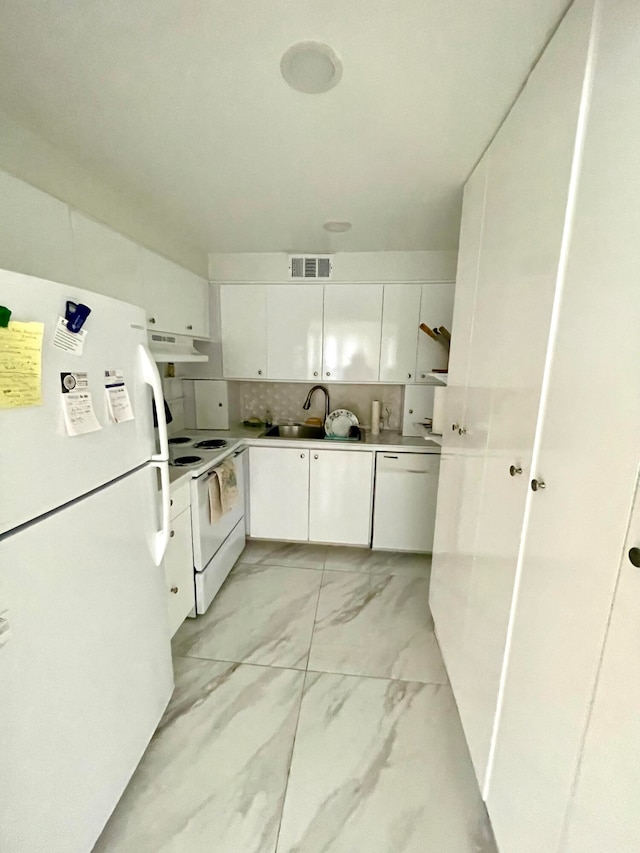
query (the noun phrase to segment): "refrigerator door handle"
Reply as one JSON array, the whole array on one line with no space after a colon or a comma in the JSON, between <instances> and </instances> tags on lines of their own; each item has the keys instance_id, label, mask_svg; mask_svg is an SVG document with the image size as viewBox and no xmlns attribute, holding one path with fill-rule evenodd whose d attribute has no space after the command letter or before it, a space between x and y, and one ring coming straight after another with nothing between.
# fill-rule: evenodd
<instances>
[{"instance_id":1,"label":"refrigerator door handle","mask_svg":"<svg viewBox=\"0 0 640 853\"><path fill-rule=\"evenodd\" d=\"M150 465L157 468L160 472L161 488L161 529L155 532L153 536L152 556L155 564L158 566L162 563L168 545L170 533L170 489L169 468L168 461L152 458Z\"/></svg>"},{"instance_id":2,"label":"refrigerator door handle","mask_svg":"<svg viewBox=\"0 0 640 853\"><path fill-rule=\"evenodd\" d=\"M169 458L168 440L164 406L164 398L161 381L155 361L146 345L140 343L140 353L142 365L142 375L143 381L151 387L155 404L158 427L160 449L160 453L151 456L151 461L167 461Z\"/></svg>"}]
</instances>

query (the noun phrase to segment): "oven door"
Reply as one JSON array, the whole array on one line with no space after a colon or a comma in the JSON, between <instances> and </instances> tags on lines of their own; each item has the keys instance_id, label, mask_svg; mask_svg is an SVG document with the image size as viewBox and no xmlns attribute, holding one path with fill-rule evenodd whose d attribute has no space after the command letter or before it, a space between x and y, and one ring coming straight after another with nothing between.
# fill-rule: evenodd
<instances>
[{"instance_id":1,"label":"oven door","mask_svg":"<svg viewBox=\"0 0 640 853\"><path fill-rule=\"evenodd\" d=\"M209 508L209 482L213 474L212 469L191 481L192 497L192 524L194 567L196 571L202 572L244 515L244 464L243 455L246 451L240 450L231 455L235 466L238 491L238 497L232 509L215 522L211 523Z\"/></svg>"}]
</instances>

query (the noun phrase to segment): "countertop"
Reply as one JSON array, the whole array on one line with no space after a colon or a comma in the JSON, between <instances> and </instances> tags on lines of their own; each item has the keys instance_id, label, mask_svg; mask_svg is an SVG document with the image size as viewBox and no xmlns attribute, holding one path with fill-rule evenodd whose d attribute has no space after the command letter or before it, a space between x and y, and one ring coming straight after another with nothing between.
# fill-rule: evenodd
<instances>
[{"instance_id":1,"label":"countertop","mask_svg":"<svg viewBox=\"0 0 640 853\"><path fill-rule=\"evenodd\" d=\"M398 431L386 430L375 436L366 431L364 439L358 442L346 441L310 440L270 438L264 436L265 427L249 427L240 425L228 430L203 430L207 437L224 439L230 442L236 440L230 449L235 450L242 443L247 446L297 448L301 446L313 449L346 450L357 452L383 450L391 450L422 453L440 453L441 448L438 441L430 438L403 436ZM192 478L195 472L194 468L185 468L169 467L170 485L175 489ZM188 435L198 431L187 430Z\"/></svg>"}]
</instances>

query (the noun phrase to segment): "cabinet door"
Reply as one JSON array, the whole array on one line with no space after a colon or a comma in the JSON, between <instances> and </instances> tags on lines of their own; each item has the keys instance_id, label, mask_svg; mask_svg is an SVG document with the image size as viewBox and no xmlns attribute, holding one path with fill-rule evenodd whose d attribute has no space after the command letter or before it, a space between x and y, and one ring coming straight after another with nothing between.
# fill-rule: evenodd
<instances>
[{"instance_id":1,"label":"cabinet door","mask_svg":"<svg viewBox=\"0 0 640 853\"><path fill-rule=\"evenodd\" d=\"M234 285L221 285L220 294L223 364L223 374L225 378L267 378L267 287L263 285Z\"/></svg>"},{"instance_id":2,"label":"cabinet door","mask_svg":"<svg viewBox=\"0 0 640 853\"><path fill-rule=\"evenodd\" d=\"M269 379L290 380L313 380L320 377L322 360L323 285L313 284L294 285L269 285L267 289L267 374Z\"/></svg>"},{"instance_id":3,"label":"cabinet door","mask_svg":"<svg viewBox=\"0 0 640 853\"><path fill-rule=\"evenodd\" d=\"M455 286L453 282L435 282L422 285L419 323L424 323L431 328L443 326L451 333L452 327L453 305ZM446 368L448 364L448 350L444 344L434 340L421 330L418 339L417 370L416 381L421 382L432 382L429 373L435 368Z\"/></svg>"},{"instance_id":4,"label":"cabinet door","mask_svg":"<svg viewBox=\"0 0 640 853\"><path fill-rule=\"evenodd\" d=\"M146 249L142 249L141 260L144 306L147 313L147 325L149 330L154 331L175 332L178 321L175 315L176 297L176 278L168 261L160 255Z\"/></svg>"},{"instance_id":5,"label":"cabinet door","mask_svg":"<svg viewBox=\"0 0 640 853\"><path fill-rule=\"evenodd\" d=\"M250 447L250 536L258 538L304 541L308 540L309 464L309 452L302 448Z\"/></svg>"},{"instance_id":6,"label":"cabinet door","mask_svg":"<svg viewBox=\"0 0 640 853\"><path fill-rule=\"evenodd\" d=\"M179 268L179 273L176 284L177 288L174 299L179 300L179 306L176 306L176 323L174 330L178 333L197 338L209 338L209 286L206 280L184 269Z\"/></svg>"},{"instance_id":7,"label":"cabinet door","mask_svg":"<svg viewBox=\"0 0 640 853\"><path fill-rule=\"evenodd\" d=\"M184 620L194 608L195 599L194 594L194 574L192 548L191 523L190 508L170 521L170 536L164 560L164 567L170 630L170 636L173 636Z\"/></svg>"},{"instance_id":8,"label":"cabinet door","mask_svg":"<svg viewBox=\"0 0 640 853\"><path fill-rule=\"evenodd\" d=\"M369 546L371 539L373 473L373 453L357 451L311 451L309 507L309 540L339 544Z\"/></svg>"},{"instance_id":9,"label":"cabinet door","mask_svg":"<svg viewBox=\"0 0 640 853\"><path fill-rule=\"evenodd\" d=\"M411 383L415 381L416 358L417 352L421 294L421 286L417 284L384 285L380 361L380 381L387 381L397 383Z\"/></svg>"},{"instance_id":10,"label":"cabinet door","mask_svg":"<svg viewBox=\"0 0 640 853\"><path fill-rule=\"evenodd\" d=\"M356 381L378 381L379 373L383 285L349 284L345 285L325 285L324 293L323 378L333 380Z\"/></svg>"}]
</instances>

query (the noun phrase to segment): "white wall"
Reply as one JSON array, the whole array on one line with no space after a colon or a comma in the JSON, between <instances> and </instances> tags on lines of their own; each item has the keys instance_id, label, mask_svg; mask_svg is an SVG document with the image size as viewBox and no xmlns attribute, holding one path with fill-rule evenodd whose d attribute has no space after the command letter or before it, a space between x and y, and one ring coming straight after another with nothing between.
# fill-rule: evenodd
<instances>
[{"instance_id":1,"label":"white wall","mask_svg":"<svg viewBox=\"0 0 640 853\"><path fill-rule=\"evenodd\" d=\"M345 252L332 255L332 282L437 281L454 281L456 276L457 251L417 251L413 252ZM211 281L242 282L284 282L288 280L288 253L240 253L236 254L209 254L209 277Z\"/></svg>"},{"instance_id":2,"label":"white wall","mask_svg":"<svg viewBox=\"0 0 640 853\"><path fill-rule=\"evenodd\" d=\"M205 277L207 273L207 256L204 251L192 245L187 234L182 233L175 223L166 219L153 209L152 200L132 198L126 187L118 187L96 177L90 170L32 131L18 124L5 113L0 110L0 169L28 183L49 195L146 247Z\"/></svg>"}]
</instances>

